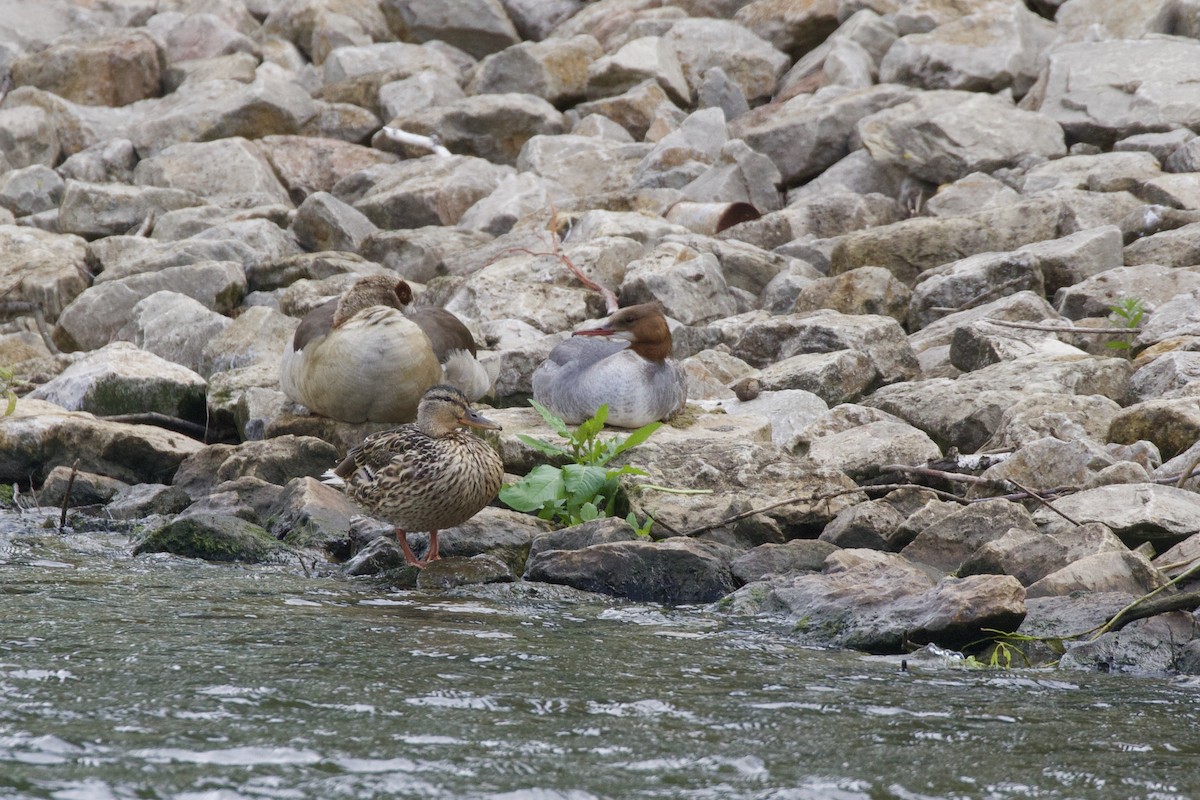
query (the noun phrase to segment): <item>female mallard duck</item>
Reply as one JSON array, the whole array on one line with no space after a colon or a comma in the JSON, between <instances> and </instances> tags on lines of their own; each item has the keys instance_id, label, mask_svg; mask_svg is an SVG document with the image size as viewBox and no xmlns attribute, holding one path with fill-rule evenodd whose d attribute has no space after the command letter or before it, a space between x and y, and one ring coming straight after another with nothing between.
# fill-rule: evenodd
<instances>
[{"instance_id":1,"label":"female mallard duck","mask_svg":"<svg viewBox=\"0 0 1200 800\"><path fill-rule=\"evenodd\" d=\"M408 564L420 567L438 558L438 530L465 523L494 498L501 486L504 470L502 460L493 448L459 426L498 430L500 426L475 412L464 394L455 387L438 384L427 390L420 401L416 423L373 434L352 450L326 477L326 482L339 488L371 513L396 526L395 533ZM409 531L429 531L430 539L426 560L417 560L404 535Z\"/></svg>"},{"instance_id":2,"label":"female mallard duck","mask_svg":"<svg viewBox=\"0 0 1200 800\"><path fill-rule=\"evenodd\" d=\"M570 424L577 424L591 417L602 404L608 404L607 424L636 429L655 420L666 419L682 409L686 400L686 373L672 357L672 337L659 303L647 303L618 310L599 326L574 332L573 337L556 346L532 376L533 398ZM613 339L576 339L581 336L591 337L606 336Z\"/></svg>"},{"instance_id":3,"label":"female mallard duck","mask_svg":"<svg viewBox=\"0 0 1200 800\"><path fill-rule=\"evenodd\" d=\"M317 308L305 315L284 355L280 373L280 384L285 396L317 413L343 422L407 422L414 419L422 393L444 375L428 338L419 325L403 314L403 291L412 299L408 285L392 276L373 275L360 278L345 294Z\"/></svg>"}]
</instances>

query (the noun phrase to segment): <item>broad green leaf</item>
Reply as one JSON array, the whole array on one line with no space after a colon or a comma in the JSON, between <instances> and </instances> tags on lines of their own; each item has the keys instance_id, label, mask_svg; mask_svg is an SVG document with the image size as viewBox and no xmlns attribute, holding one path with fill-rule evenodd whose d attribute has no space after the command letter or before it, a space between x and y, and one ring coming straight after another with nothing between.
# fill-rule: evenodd
<instances>
[{"instance_id":1,"label":"broad green leaf","mask_svg":"<svg viewBox=\"0 0 1200 800\"><path fill-rule=\"evenodd\" d=\"M604 468L588 465L567 464L562 469L563 486L567 494L583 500L590 500L600 493L604 486L607 479L607 472Z\"/></svg>"},{"instance_id":2,"label":"broad green leaf","mask_svg":"<svg viewBox=\"0 0 1200 800\"><path fill-rule=\"evenodd\" d=\"M590 502L586 502L581 507L579 513L580 520L583 522L591 521L598 518L600 515L598 510L594 504Z\"/></svg>"},{"instance_id":3,"label":"broad green leaf","mask_svg":"<svg viewBox=\"0 0 1200 800\"><path fill-rule=\"evenodd\" d=\"M540 465L518 482L502 487L499 494L501 500L510 507L518 511L529 512L543 508L546 502L560 499L565 496L563 474L559 468L548 465Z\"/></svg>"}]
</instances>

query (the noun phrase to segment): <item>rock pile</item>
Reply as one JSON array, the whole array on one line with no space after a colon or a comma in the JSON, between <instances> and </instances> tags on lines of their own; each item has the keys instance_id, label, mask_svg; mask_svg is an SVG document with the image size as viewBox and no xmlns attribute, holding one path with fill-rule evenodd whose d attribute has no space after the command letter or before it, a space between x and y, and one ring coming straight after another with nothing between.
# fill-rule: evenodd
<instances>
[{"instance_id":1,"label":"rock pile","mask_svg":"<svg viewBox=\"0 0 1200 800\"><path fill-rule=\"evenodd\" d=\"M1188 0L985 0L674 0L179 0L84 4L52 0L0 27L0 64L12 79L0 109L0 366L12 369L21 401L0 426L0 480L39 492L42 505L66 504L148 524L137 549L250 560L276 557L284 547L315 548L359 575L395 565L397 549L346 500L314 479L374 427L338 425L287 404L278 387L278 360L301 315L366 273L393 272L469 323L497 376L492 399L505 432L496 442L512 474L527 472L537 457L514 434L554 437L524 404L534 367L574 326L603 315L603 303L562 265L567 259L626 303L661 300L689 378L692 404L683 418L628 454L656 486L712 490L700 495L631 490L630 511L655 518L652 542L612 518L562 530L496 506L443 537L442 555L465 557L420 577L430 587L522 577L639 599L785 616L811 641L889 653L929 642L960 648L999 630L1056 637L1083 631L1187 569L1200 554L1200 443L1200 13ZM1186 604L1066 651L1064 665L1200 671L1196 618ZM1002 454L972 471L962 454Z\"/></svg>"}]
</instances>

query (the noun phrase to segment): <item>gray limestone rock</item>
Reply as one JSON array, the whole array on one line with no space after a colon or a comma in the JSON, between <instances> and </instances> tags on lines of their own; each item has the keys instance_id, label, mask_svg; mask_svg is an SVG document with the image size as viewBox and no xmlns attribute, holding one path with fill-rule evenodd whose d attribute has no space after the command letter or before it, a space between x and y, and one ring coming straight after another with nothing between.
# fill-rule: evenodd
<instances>
[{"instance_id":1,"label":"gray limestone rock","mask_svg":"<svg viewBox=\"0 0 1200 800\"><path fill-rule=\"evenodd\" d=\"M128 342L115 342L90 353L74 363L52 380L36 388L28 397L49 401L71 411L85 411L101 416L147 413L155 413L196 422L203 422L206 381L192 370L145 351Z\"/></svg>"}]
</instances>

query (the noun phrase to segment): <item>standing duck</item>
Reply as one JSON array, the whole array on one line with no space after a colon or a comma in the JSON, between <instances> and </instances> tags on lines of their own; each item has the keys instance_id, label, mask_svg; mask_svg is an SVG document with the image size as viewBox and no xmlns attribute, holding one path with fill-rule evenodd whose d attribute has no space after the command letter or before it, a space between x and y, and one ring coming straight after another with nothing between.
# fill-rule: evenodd
<instances>
[{"instance_id":1,"label":"standing duck","mask_svg":"<svg viewBox=\"0 0 1200 800\"><path fill-rule=\"evenodd\" d=\"M370 435L325 476L325 482L342 489L348 496L376 516L395 525L395 534L408 564L420 567L438 558L438 530L465 523L495 497L501 485L504 471L502 460L493 448L460 426L499 430L500 426L475 412L464 394L455 387L438 384L427 390L420 401L416 423ZM406 532L429 531L429 548L425 560L417 559L407 541Z\"/></svg>"},{"instance_id":2,"label":"standing duck","mask_svg":"<svg viewBox=\"0 0 1200 800\"><path fill-rule=\"evenodd\" d=\"M657 302L637 305L618 310L597 327L576 331L573 337L555 347L532 375L533 398L570 424L577 424L591 417L602 403L608 405L607 424L634 429L654 421L668 418L683 408L686 400L686 374L672 357L672 337L661 307ZM590 337L613 337L607 340Z\"/></svg>"},{"instance_id":3,"label":"standing duck","mask_svg":"<svg viewBox=\"0 0 1200 800\"><path fill-rule=\"evenodd\" d=\"M411 288L405 281L400 281L397 287L397 293L404 307L404 314L419 326L429 339L436 357L443 370L442 382L458 387L472 401L478 400L491 390L493 379L484 366L476 360L477 348L473 335L463 322L451 312L439 307L412 305L413 295Z\"/></svg>"},{"instance_id":4,"label":"standing duck","mask_svg":"<svg viewBox=\"0 0 1200 800\"><path fill-rule=\"evenodd\" d=\"M413 421L423 392L442 378L443 373L429 339L418 324L404 316L402 294L412 295L407 283L385 275L372 275L359 278L345 294L309 312L302 320L283 357L279 381L285 396L319 414L348 423Z\"/></svg>"}]
</instances>

